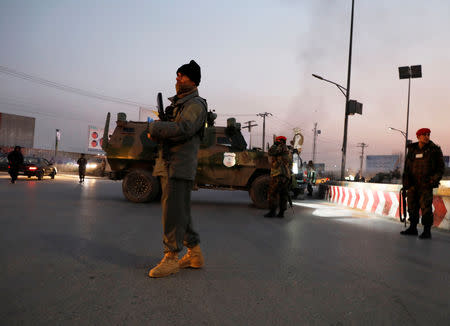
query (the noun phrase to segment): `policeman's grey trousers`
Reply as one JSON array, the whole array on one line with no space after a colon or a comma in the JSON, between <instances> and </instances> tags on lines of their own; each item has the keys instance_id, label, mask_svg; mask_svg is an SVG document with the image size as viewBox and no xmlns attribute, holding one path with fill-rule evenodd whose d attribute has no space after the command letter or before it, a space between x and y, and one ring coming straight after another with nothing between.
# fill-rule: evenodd
<instances>
[{"instance_id":1,"label":"policeman's grey trousers","mask_svg":"<svg viewBox=\"0 0 450 326\"><path fill-rule=\"evenodd\" d=\"M165 177L160 177L162 192L161 204L162 208L163 239L164 247L164 252L178 252L182 250L184 246L191 248L197 245L200 241L198 233L194 231L191 216L191 192L194 181Z\"/></svg>"},{"instance_id":2,"label":"policeman's grey trousers","mask_svg":"<svg viewBox=\"0 0 450 326\"><path fill-rule=\"evenodd\" d=\"M433 224L433 220L434 218L432 209L433 195L433 189L430 187L418 187L414 186L407 190L407 201L409 217L411 224L417 225L419 221L419 209L422 214L422 225L431 227Z\"/></svg>"}]
</instances>

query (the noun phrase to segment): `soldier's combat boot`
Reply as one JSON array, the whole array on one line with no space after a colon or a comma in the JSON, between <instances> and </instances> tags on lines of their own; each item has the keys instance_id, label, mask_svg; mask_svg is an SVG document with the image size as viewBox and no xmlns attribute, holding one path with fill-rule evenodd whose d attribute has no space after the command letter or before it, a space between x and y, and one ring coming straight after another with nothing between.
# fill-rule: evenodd
<instances>
[{"instance_id":1,"label":"soldier's combat boot","mask_svg":"<svg viewBox=\"0 0 450 326\"><path fill-rule=\"evenodd\" d=\"M424 230L422 234L418 237L421 239L431 239L431 226L424 226Z\"/></svg>"},{"instance_id":2,"label":"soldier's combat boot","mask_svg":"<svg viewBox=\"0 0 450 326\"><path fill-rule=\"evenodd\" d=\"M150 270L149 275L150 277L155 278L164 277L178 272L179 271L178 260L178 253L176 252L170 252L166 253L161 261L157 266Z\"/></svg>"},{"instance_id":3,"label":"soldier's combat boot","mask_svg":"<svg viewBox=\"0 0 450 326\"><path fill-rule=\"evenodd\" d=\"M199 245L197 245L192 248L188 248L187 253L179 260L178 264L180 268L189 268L187 267L195 268L199 268L203 267L204 263L204 259Z\"/></svg>"},{"instance_id":4,"label":"soldier's combat boot","mask_svg":"<svg viewBox=\"0 0 450 326\"><path fill-rule=\"evenodd\" d=\"M284 211L286 210L280 210L278 214L275 216L279 218L284 218Z\"/></svg>"},{"instance_id":5,"label":"soldier's combat boot","mask_svg":"<svg viewBox=\"0 0 450 326\"><path fill-rule=\"evenodd\" d=\"M270 209L270 211L263 216L269 218L274 217L276 216L276 212L275 209Z\"/></svg>"},{"instance_id":6,"label":"soldier's combat boot","mask_svg":"<svg viewBox=\"0 0 450 326\"><path fill-rule=\"evenodd\" d=\"M405 230L400 232L400 234L405 235L412 235L417 236L418 234L417 225L411 224L409 228Z\"/></svg>"}]
</instances>

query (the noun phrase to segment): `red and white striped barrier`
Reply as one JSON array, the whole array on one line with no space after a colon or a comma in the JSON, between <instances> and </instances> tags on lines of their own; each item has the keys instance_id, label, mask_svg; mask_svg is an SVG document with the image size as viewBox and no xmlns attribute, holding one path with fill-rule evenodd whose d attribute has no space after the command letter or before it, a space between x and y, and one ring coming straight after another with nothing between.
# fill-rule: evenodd
<instances>
[{"instance_id":1,"label":"red and white striped barrier","mask_svg":"<svg viewBox=\"0 0 450 326\"><path fill-rule=\"evenodd\" d=\"M379 215L399 219L400 214L399 207L399 192L371 189L361 187L359 188L329 185L326 199L331 202L353 208L362 210ZM434 196L433 201L434 225L441 228L450 229L450 197L442 196Z\"/></svg>"}]
</instances>

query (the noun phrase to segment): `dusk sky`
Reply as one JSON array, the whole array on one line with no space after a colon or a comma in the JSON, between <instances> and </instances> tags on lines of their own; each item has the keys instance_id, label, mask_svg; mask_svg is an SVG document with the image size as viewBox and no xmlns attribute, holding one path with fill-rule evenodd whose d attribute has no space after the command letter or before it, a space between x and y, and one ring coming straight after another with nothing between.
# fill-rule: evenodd
<instances>
[{"instance_id":1,"label":"dusk sky","mask_svg":"<svg viewBox=\"0 0 450 326\"><path fill-rule=\"evenodd\" d=\"M261 146L262 119L255 114L266 112L274 114L266 119L266 141L271 141L271 134L284 135L292 139L294 127L302 128L305 140L302 158L308 161L312 156L313 127L316 121L322 133L318 136L316 162L326 162L327 168L340 167L344 120L345 98L336 86L312 77L313 72L346 87L350 28L351 0L299 0L199 1L163 0L159 1L65 0L0 0L0 112L36 117L35 148L53 148L55 127L62 129L61 150L80 152L85 151L88 125L103 126L106 113L126 112L129 119L138 120L139 104L155 107L157 92L162 92L165 98L173 95L177 68L194 58L202 68L202 78L198 92L218 114L218 124L224 123L228 117L235 116L240 123L253 120L259 125L252 131L252 144ZM350 97L363 103L363 115L349 116L347 167L359 167L360 143L368 144L364 154L373 155L403 153L404 139L399 132L387 130L391 126L405 131L408 81L399 79L398 66L422 65L423 78L411 80L409 139L416 140L415 131L423 126L431 129L431 139L441 146L445 156L450 154L449 120L450 114L449 60L450 56L450 2L446 0L417 1L413 0L355 0L352 71ZM7 74L4 68L85 91L130 101L137 105L126 105L68 92Z\"/></svg>"}]
</instances>

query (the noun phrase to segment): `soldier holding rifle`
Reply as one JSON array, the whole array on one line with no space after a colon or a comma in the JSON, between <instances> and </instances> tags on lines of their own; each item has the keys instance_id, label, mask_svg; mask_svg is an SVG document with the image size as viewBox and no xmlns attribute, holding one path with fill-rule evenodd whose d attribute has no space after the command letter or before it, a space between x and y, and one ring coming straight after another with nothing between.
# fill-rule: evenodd
<instances>
[{"instance_id":1,"label":"soldier holding rifle","mask_svg":"<svg viewBox=\"0 0 450 326\"><path fill-rule=\"evenodd\" d=\"M205 262L199 245L200 241L199 235L194 229L191 214L191 192L197 169L197 155L203 133L207 115L207 105L206 100L200 97L197 88L200 82L201 76L200 66L192 59L188 64L184 64L177 70L176 85L176 95L169 99L172 103L163 112L161 102L159 113L160 120L149 123L149 131L151 138L158 142L160 146L153 175L160 178L162 193L161 203L162 211L164 256L160 263L149 272L149 277L164 277L178 272L180 268L201 268ZM184 245L187 247L187 253L179 260L178 256Z\"/></svg>"}]
</instances>

